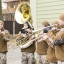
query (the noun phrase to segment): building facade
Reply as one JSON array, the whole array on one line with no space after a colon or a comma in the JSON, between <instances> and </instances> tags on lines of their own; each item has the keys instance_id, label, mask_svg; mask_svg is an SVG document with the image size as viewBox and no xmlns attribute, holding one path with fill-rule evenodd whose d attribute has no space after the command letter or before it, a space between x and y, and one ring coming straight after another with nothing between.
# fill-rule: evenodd
<instances>
[{"instance_id":1,"label":"building facade","mask_svg":"<svg viewBox=\"0 0 64 64\"><path fill-rule=\"evenodd\" d=\"M21 30L22 26L22 25L17 23L16 21L15 23L15 16L14 18L15 11L19 3L24 2L24 1L29 2L29 0L3 0L3 4L4 2L7 6L7 7L2 9L3 20L5 24L4 25L5 29L8 29L11 34L16 34Z\"/></svg>"},{"instance_id":2,"label":"building facade","mask_svg":"<svg viewBox=\"0 0 64 64\"><path fill-rule=\"evenodd\" d=\"M31 3L30 4L34 2L34 6L31 8L34 9L33 12L34 13L33 16L34 16L34 14L35 14L36 17L34 18L34 22L36 25L34 25L37 30L39 28L41 27L41 22L45 20L48 20L50 23L54 21L59 19L59 16L61 13L64 13L64 0L37 0L35 1L35 0L33 0L32 1L30 0ZM34 9L35 7L36 9ZM32 6L32 5L31 5ZM35 12L35 13L34 12ZM36 18L36 19L35 18Z\"/></svg>"},{"instance_id":3,"label":"building facade","mask_svg":"<svg viewBox=\"0 0 64 64\"><path fill-rule=\"evenodd\" d=\"M28 1L30 3L32 16L33 18L33 25L35 29L39 29L41 26L42 21L46 20L51 23L54 21L59 19L59 15L62 13L64 13L64 0L29 0L31 1L27 0L20 0L21 2L24 1ZM12 15L11 12L10 15ZM13 16L12 19L13 21ZM6 0L6 1L7 1L8 0ZM4 18L4 20L5 20L5 19Z\"/></svg>"}]
</instances>

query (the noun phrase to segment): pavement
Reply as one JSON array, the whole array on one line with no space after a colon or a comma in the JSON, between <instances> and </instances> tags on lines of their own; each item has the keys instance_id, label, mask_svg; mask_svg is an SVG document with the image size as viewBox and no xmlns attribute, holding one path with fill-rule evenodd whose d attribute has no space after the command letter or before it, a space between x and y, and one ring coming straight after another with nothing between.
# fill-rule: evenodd
<instances>
[{"instance_id":1,"label":"pavement","mask_svg":"<svg viewBox=\"0 0 64 64\"><path fill-rule=\"evenodd\" d=\"M7 57L7 64L21 64L21 52L19 48L18 48L14 50L10 49L8 50Z\"/></svg>"},{"instance_id":2,"label":"pavement","mask_svg":"<svg viewBox=\"0 0 64 64\"><path fill-rule=\"evenodd\" d=\"M8 42L8 46L7 59L7 64L21 64L21 52L20 48L12 49L10 47L11 44L16 42L17 41L13 38Z\"/></svg>"}]
</instances>

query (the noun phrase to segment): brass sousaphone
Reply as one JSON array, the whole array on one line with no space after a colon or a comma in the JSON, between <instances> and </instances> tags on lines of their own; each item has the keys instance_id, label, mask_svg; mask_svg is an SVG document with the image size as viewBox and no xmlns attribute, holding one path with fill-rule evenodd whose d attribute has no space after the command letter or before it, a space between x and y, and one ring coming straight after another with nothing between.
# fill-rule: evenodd
<instances>
[{"instance_id":1,"label":"brass sousaphone","mask_svg":"<svg viewBox=\"0 0 64 64\"><path fill-rule=\"evenodd\" d=\"M15 12L15 19L17 23L19 23L19 24L24 24L25 22L28 22L30 26L33 28L32 23L33 23L33 20L32 20L31 9L30 6L28 2L23 2L19 4ZM26 40L27 40L27 38L26 39L25 38L20 40L17 40L17 43L15 44L20 45L23 48L22 46L25 46L24 48L26 47L27 43L24 42L27 42ZM24 39L25 39L25 40ZM23 44L23 45L22 45Z\"/></svg>"}]
</instances>

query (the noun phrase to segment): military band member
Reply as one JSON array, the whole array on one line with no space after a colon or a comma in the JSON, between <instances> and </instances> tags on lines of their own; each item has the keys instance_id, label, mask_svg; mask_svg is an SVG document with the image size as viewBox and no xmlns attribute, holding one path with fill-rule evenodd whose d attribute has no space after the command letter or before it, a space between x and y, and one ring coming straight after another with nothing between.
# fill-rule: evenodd
<instances>
[{"instance_id":1,"label":"military band member","mask_svg":"<svg viewBox=\"0 0 64 64\"><path fill-rule=\"evenodd\" d=\"M33 43L29 46L25 45L28 47L23 48L25 47L20 46L21 50L21 63L24 64L34 64L34 57L35 47L35 43ZM22 37L22 35L25 39L27 37L28 39L30 32L31 34L31 32L33 28L31 28L31 27L28 23L27 21L26 23L22 24L25 26L21 29L20 33L21 32L20 36ZM27 43L27 42L26 41L26 43Z\"/></svg>"},{"instance_id":2,"label":"military band member","mask_svg":"<svg viewBox=\"0 0 64 64\"><path fill-rule=\"evenodd\" d=\"M60 15L59 18L58 22L60 26L60 31L56 34L56 38L54 39L56 39L56 43L57 43L55 47L55 53L56 57L58 60L58 64L64 64L64 13Z\"/></svg>"},{"instance_id":3,"label":"military band member","mask_svg":"<svg viewBox=\"0 0 64 64\"><path fill-rule=\"evenodd\" d=\"M49 33L49 37L47 37L46 41L51 42L51 46L54 48L54 52L53 52L54 54L53 54L58 61L58 64L64 64L64 36L63 35L64 35L64 14L61 14L58 21L58 26L57 27L54 31L52 32L53 34L51 35L51 33L49 33L50 31L48 33ZM47 60L50 56L47 56ZM52 56L53 60L55 59ZM60 28L57 30L57 28ZM50 51L47 54L50 53ZM51 55L51 54L48 54ZM61 29L59 30L59 29ZM52 44L54 44L52 45ZM55 31L55 32L54 31Z\"/></svg>"},{"instance_id":4,"label":"military band member","mask_svg":"<svg viewBox=\"0 0 64 64\"><path fill-rule=\"evenodd\" d=\"M43 38L46 42L48 45L47 53L46 58L46 59L49 63L47 64L57 64L57 59L55 55L55 50L53 44L50 44L54 42L55 41L53 41L55 37L58 30L56 27L57 26L54 26L50 29L52 30L49 30L47 34L45 34ZM56 20L52 25L57 24Z\"/></svg>"},{"instance_id":5,"label":"military band member","mask_svg":"<svg viewBox=\"0 0 64 64\"><path fill-rule=\"evenodd\" d=\"M50 64L57 64L57 59L55 55L55 50L52 44L49 45L51 46L48 46L47 54L46 59L49 63ZM51 38L54 39L55 35L51 30L50 30L47 35ZM46 41L48 44L51 42L53 41L47 40L50 38L47 38ZM46 37L46 36L45 35L45 37Z\"/></svg>"},{"instance_id":6,"label":"military band member","mask_svg":"<svg viewBox=\"0 0 64 64\"><path fill-rule=\"evenodd\" d=\"M54 42L53 43L55 51L53 52L55 52L55 56L57 59L58 60L58 64L64 64L64 48L63 50L64 46L64 35L63 37L64 33L64 14L61 14L57 23L58 23L57 28L59 28L57 32L56 31L52 33L56 33L54 37L55 38L52 38ZM57 30L57 29L56 28L56 30ZM59 29L60 29L60 30L59 31ZM51 34L51 33L50 32L50 34ZM52 36L51 35L51 37L52 37Z\"/></svg>"},{"instance_id":7,"label":"military band member","mask_svg":"<svg viewBox=\"0 0 64 64\"><path fill-rule=\"evenodd\" d=\"M47 51L48 47L47 43L43 40L39 39L36 43L36 64L47 64L46 59ZM42 28L49 26L50 26L49 22L47 21L43 21L42 24ZM47 33L49 29L50 31L51 27L47 27L49 28L45 28L42 33L43 36L43 33ZM41 36L41 35L40 34L40 36Z\"/></svg>"},{"instance_id":8,"label":"military band member","mask_svg":"<svg viewBox=\"0 0 64 64\"><path fill-rule=\"evenodd\" d=\"M10 39L10 35L9 31L4 29L4 23L1 19L0 22L0 64L8 64L6 63L7 61L6 56L7 54L7 50L8 52L7 47L7 43Z\"/></svg>"}]
</instances>

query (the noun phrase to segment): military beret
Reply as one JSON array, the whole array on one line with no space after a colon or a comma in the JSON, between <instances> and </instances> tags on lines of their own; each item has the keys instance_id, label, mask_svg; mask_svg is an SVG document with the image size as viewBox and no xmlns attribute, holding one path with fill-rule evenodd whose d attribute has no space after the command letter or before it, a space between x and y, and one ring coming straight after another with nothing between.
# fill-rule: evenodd
<instances>
[{"instance_id":1,"label":"military beret","mask_svg":"<svg viewBox=\"0 0 64 64\"><path fill-rule=\"evenodd\" d=\"M60 20L64 21L64 13L62 13L59 17Z\"/></svg>"},{"instance_id":2,"label":"military beret","mask_svg":"<svg viewBox=\"0 0 64 64\"><path fill-rule=\"evenodd\" d=\"M51 23L53 24L51 25L58 24L58 21L55 21Z\"/></svg>"},{"instance_id":3,"label":"military beret","mask_svg":"<svg viewBox=\"0 0 64 64\"><path fill-rule=\"evenodd\" d=\"M48 21L44 21L43 20L42 25L46 26L50 24L49 23Z\"/></svg>"}]
</instances>

